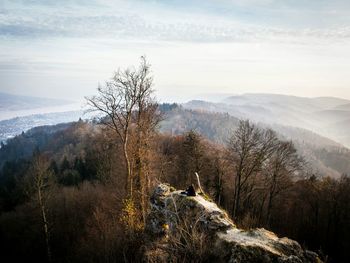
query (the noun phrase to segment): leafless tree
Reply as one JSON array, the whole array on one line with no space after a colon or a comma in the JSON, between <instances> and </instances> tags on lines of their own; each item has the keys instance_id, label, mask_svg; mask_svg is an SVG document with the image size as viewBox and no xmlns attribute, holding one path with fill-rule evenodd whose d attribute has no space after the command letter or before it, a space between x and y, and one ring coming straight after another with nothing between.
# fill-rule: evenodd
<instances>
[{"instance_id":1,"label":"leafless tree","mask_svg":"<svg viewBox=\"0 0 350 263\"><path fill-rule=\"evenodd\" d=\"M267 190L267 200L266 221L269 226L271 219L271 211L275 197L292 185L291 178L294 174L301 170L304 164L303 159L298 155L296 150L292 142L279 141L275 146L273 152L264 167L265 183Z\"/></svg>"},{"instance_id":2,"label":"leafless tree","mask_svg":"<svg viewBox=\"0 0 350 263\"><path fill-rule=\"evenodd\" d=\"M143 117L145 109L151 107L150 99L153 91L152 87L153 79L150 75L150 66L146 61L145 57L141 57L141 61L138 68L129 68L125 70L118 69L110 81L106 82L105 86L98 86L98 95L86 98L91 111L97 111L105 115L101 118L101 122L109 128L113 130L122 144L122 145L126 168L126 179L125 188L131 199L132 198L133 192L133 185L132 164L131 157L128 150L130 133L135 119L135 112L139 113L136 115L137 125L141 125L141 120Z\"/></svg>"},{"instance_id":3,"label":"leafless tree","mask_svg":"<svg viewBox=\"0 0 350 263\"><path fill-rule=\"evenodd\" d=\"M54 180L53 179L53 175L49 168L50 164L47 158L43 155L36 151L33 158L31 167L27 175L24 179L24 184L26 191L27 195L33 197L39 208L46 248L46 253L48 262L52 262L52 256L50 242L50 226L47 213L48 211L47 202L50 196Z\"/></svg>"},{"instance_id":4,"label":"leafless tree","mask_svg":"<svg viewBox=\"0 0 350 263\"><path fill-rule=\"evenodd\" d=\"M228 145L229 155L232 156L235 166L235 173L236 171L234 190L234 198L232 214L235 219L240 211L241 192L243 188L247 186L249 179L260 171L264 162L270 155L277 140L275 133L271 130L261 130L247 120L239 122L239 126L230 139Z\"/></svg>"},{"instance_id":5,"label":"leafless tree","mask_svg":"<svg viewBox=\"0 0 350 263\"><path fill-rule=\"evenodd\" d=\"M135 190L138 192L144 223L146 218L146 208L148 205L148 196L151 187L150 164L152 158L152 142L156 134L157 128L159 123L162 119L162 115L159 113L157 104L152 96L153 90L151 85L145 86L137 99L137 109L135 112L135 121L136 125L135 130L135 134L136 140L134 150L135 173L134 177L135 181Z\"/></svg>"}]
</instances>

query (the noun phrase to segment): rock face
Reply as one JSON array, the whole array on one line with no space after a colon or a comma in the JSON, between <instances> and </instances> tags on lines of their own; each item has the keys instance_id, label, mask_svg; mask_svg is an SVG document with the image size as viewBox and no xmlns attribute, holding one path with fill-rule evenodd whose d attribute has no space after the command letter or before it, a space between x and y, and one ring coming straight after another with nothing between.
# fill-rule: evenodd
<instances>
[{"instance_id":1,"label":"rock face","mask_svg":"<svg viewBox=\"0 0 350 263\"><path fill-rule=\"evenodd\" d=\"M215 204L202 195L193 196L188 196L164 184L160 184L155 190L151 198L151 211L147 219L146 231L150 240L150 244L146 250L145 254L145 258L152 262L172 262L177 261L173 251L184 250L188 261L199 262L203 261L210 262L230 262L234 263L253 262L280 262L297 263L304 262L309 263L322 262L315 253L309 251L303 250L297 242L286 238L279 238L273 233L264 229L257 229L246 231L237 228L224 211ZM191 252L195 258L191 259Z\"/></svg>"}]
</instances>

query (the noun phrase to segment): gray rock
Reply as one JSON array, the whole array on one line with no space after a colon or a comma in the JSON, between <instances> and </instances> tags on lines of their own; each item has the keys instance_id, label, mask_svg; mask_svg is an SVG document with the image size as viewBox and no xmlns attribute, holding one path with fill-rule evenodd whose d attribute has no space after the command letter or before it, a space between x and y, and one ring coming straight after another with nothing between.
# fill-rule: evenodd
<instances>
[{"instance_id":1,"label":"gray rock","mask_svg":"<svg viewBox=\"0 0 350 263\"><path fill-rule=\"evenodd\" d=\"M213 202L209 200L206 196L200 195L192 197L181 194L182 191L176 191L168 185L160 184L156 188L151 198L151 211L148 216L146 226L146 233L150 236L151 243L157 244L157 246L150 245L146 254L152 254L152 249L156 251L156 260L153 256L152 262L164 262L169 261L170 256L168 246L171 242L169 235L173 237L179 230L179 224L182 222L190 222L185 225L198 228L200 232L205 234L210 242L208 254L215 258L215 262L229 262L236 263L251 262L302 263L300 262L311 263L322 262L316 253L304 250L297 242L287 238L278 238L274 233L261 228L247 231L237 228L228 215Z\"/></svg>"}]
</instances>

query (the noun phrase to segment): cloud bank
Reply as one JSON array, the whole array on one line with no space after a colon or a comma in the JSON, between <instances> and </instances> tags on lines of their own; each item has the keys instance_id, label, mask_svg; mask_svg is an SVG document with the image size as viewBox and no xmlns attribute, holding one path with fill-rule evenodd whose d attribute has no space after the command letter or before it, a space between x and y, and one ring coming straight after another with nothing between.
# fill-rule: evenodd
<instances>
[{"instance_id":1,"label":"cloud bank","mask_svg":"<svg viewBox=\"0 0 350 263\"><path fill-rule=\"evenodd\" d=\"M154 65L160 92L165 97L181 90L194 94L219 90L223 92L272 92L311 96L330 95L350 97L350 92L346 91L350 83L348 75L350 52L350 5L349 1L301 0L215 0L142 0L117 1L97 0L54 1L50 0L3 0L0 4L0 76L2 83L0 90L18 93L51 95L57 97L65 97L68 91L76 97L92 93L98 82L103 82L116 67L136 63L139 56L146 54Z\"/></svg>"}]
</instances>

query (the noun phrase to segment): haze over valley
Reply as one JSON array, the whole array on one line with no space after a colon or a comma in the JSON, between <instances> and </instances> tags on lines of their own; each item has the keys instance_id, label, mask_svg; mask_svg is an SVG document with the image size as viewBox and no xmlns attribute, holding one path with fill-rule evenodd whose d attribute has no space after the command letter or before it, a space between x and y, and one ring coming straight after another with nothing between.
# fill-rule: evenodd
<instances>
[{"instance_id":1,"label":"haze over valley","mask_svg":"<svg viewBox=\"0 0 350 263\"><path fill-rule=\"evenodd\" d=\"M220 102L214 103L202 101L191 101L184 104L185 108L205 110L220 112L228 112L229 114L238 118L250 119L256 122L260 122L268 124L279 124L287 126L292 126L306 129L327 137L348 147L350 146L350 135L346 132L347 128L350 124L350 100L332 97L322 97L310 98L272 94L245 94L241 95L228 97Z\"/></svg>"},{"instance_id":2,"label":"haze over valley","mask_svg":"<svg viewBox=\"0 0 350 263\"><path fill-rule=\"evenodd\" d=\"M350 156L349 144L350 136L343 128L350 124L350 100L331 97L310 98L273 94L247 94L230 96L229 94L203 94L197 96L209 100L192 100L185 103L179 103L175 110L165 111L167 117L160 125L160 130L167 133L180 134L193 130L197 131L205 137L221 144L226 144L232 131L237 128L240 119L249 119L261 127L274 129L284 139L293 141L296 145L300 154L309 162L309 170L321 176L325 174L337 178L344 174L350 173L350 166L347 161ZM56 113L57 107L41 107L50 105L51 100L31 97L11 96L11 104L16 111L11 110L13 115L20 111L23 116L0 121L0 139L5 143L8 138L12 138L37 126L44 126L77 121L81 119L91 119L95 114L86 114L86 107L80 106L81 110L69 111L70 106L78 107L70 102L58 100L52 100L60 105L60 111ZM33 110L44 112L39 114L31 114ZM28 104L23 103L23 97L27 100ZM200 122L206 120L208 126ZM228 114L232 117L227 118L224 114ZM186 112L186 108L193 111ZM41 101L39 105L34 102ZM213 101L209 101L212 97Z\"/></svg>"}]
</instances>

